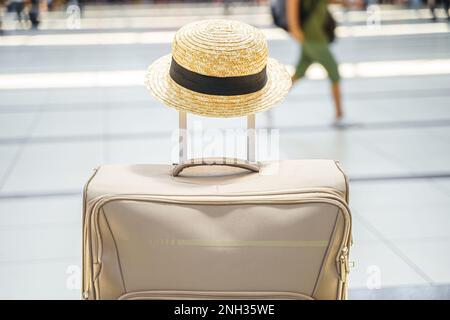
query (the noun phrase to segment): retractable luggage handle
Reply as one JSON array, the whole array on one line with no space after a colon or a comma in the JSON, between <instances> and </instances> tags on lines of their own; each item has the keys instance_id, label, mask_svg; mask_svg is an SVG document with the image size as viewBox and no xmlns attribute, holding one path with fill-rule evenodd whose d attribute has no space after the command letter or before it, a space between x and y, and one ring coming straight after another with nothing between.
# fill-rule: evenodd
<instances>
[{"instance_id":1,"label":"retractable luggage handle","mask_svg":"<svg viewBox=\"0 0 450 320\"><path fill-rule=\"evenodd\" d=\"M255 118L255 114L247 115L247 160L235 158L209 158L187 159L187 112L179 110L179 163L173 168L172 175L175 177L179 175L184 169L191 167L207 165L208 166L227 166L240 168L255 172L259 172L259 163L256 162L256 141Z\"/></svg>"}]
</instances>

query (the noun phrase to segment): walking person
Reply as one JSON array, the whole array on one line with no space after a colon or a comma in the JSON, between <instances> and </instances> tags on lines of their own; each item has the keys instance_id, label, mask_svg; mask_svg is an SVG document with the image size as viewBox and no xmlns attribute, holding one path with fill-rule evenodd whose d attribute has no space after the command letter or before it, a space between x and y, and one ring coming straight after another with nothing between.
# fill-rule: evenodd
<instances>
[{"instance_id":1,"label":"walking person","mask_svg":"<svg viewBox=\"0 0 450 320\"><path fill-rule=\"evenodd\" d=\"M4 0L0 0L0 35L4 34L3 33L2 24L2 20L4 12L4 2L5 2Z\"/></svg>"},{"instance_id":2,"label":"walking person","mask_svg":"<svg viewBox=\"0 0 450 320\"><path fill-rule=\"evenodd\" d=\"M432 20L435 21L437 20L437 17L435 12L436 8L436 0L428 0L428 6L430 10L432 16ZM442 0L443 4L444 10L447 16L447 19L450 20L450 15L449 10L450 4L450 0Z\"/></svg>"},{"instance_id":3,"label":"walking person","mask_svg":"<svg viewBox=\"0 0 450 320\"><path fill-rule=\"evenodd\" d=\"M31 23L31 28L36 31L40 22L40 0L30 0L30 6L28 14L29 19Z\"/></svg>"},{"instance_id":4,"label":"walking person","mask_svg":"<svg viewBox=\"0 0 450 320\"><path fill-rule=\"evenodd\" d=\"M326 70L331 81L331 88L335 109L335 118L336 124L339 124L343 117L343 111L341 99L340 80L340 76L337 63L329 47L331 39L329 34L325 29L329 19L328 4L328 0L287 0L286 7L288 30L295 39L301 43L302 50L300 59L296 67L295 73L292 77L293 84L303 77L311 64L316 62L322 65ZM305 21L300 21L303 15ZM303 9L308 12L302 12Z\"/></svg>"},{"instance_id":5,"label":"walking person","mask_svg":"<svg viewBox=\"0 0 450 320\"><path fill-rule=\"evenodd\" d=\"M11 0L9 4L10 8L10 10L16 14L17 20L21 25L23 23L24 13L25 4L24 0Z\"/></svg>"}]
</instances>

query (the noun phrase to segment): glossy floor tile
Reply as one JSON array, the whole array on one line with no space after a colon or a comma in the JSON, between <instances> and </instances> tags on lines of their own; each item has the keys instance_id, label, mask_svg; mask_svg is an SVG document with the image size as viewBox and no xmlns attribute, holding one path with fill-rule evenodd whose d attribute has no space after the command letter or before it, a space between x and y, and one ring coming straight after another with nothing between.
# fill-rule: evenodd
<instances>
[{"instance_id":1,"label":"glossy floor tile","mask_svg":"<svg viewBox=\"0 0 450 320\"><path fill-rule=\"evenodd\" d=\"M62 112L58 111L47 111L42 113L37 122L31 134L31 138L46 137L65 137L70 138L74 136L78 136L101 135L105 130L105 120L104 111L100 110L84 110L82 111L66 111Z\"/></svg>"},{"instance_id":2,"label":"glossy floor tile","mask_svg":"<svg viewBox=\"0 0 450 320\"><path fill-rule=\"evenodd\" d=\"M16 162L3 186L2 193L55 192L66 191L81 190L94 168L104 162L102 147L102 142L88 142L84 143L54 143L30 144L25 146Z\"/></svg>"},{"instance_id":3,"label":"glossy floor tile","mask_svg":"<svg viewBox=\"0 0 450 320\"><path fill-rule=\"evenodd\" d=\"M424 240L420 239L418 240L397 242L396 245L422 270L429 276L435 285L442 284L450 284L450 276L448 271L450 268L450 256L448 253L450 250L450 238L447 234L447 236L433 238Z\"/></svg>"},{"instance_id":4,"label":"glossy floor tile","mask_svg":"<svg viewBox=\"0 0 450 320\"><path fill-rule=\"evenodd\" d=\"M35 112L31 112L29 113L0 113L0 139L17 138L24 138L28 136L30 132L33 128L34 122L38 114Z\"/></svg>"},{"instance_id":5,"label":"glossy floor tile","mask_svg":"<svg viewBox=\"0 0 450 320\"><path fill-rule=\"evenodd\" d=\"M0 182L2 185L4 181L9 173L9 170L11 166L15 163L15 158L19 149L20 149L20 145L17 145L13 144L11 145L4 145L0 146Z\"/></svg>"}]
</instances>

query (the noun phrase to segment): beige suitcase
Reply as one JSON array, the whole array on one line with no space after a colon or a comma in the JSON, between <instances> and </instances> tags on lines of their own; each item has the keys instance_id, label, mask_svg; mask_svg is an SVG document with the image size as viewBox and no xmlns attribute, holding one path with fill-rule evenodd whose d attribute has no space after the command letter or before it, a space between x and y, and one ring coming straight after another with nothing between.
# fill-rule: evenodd
<instances>
[{"instance_id":1,"label":"beige suitcase","mask_svg":"<svg viewBox=\"0 0 450 320\"><path fill-rule=\"evenodd\" d=\"M348 207L348 182L338 163L331 160L297 160L256 163L244 161L221 159L188 161L181 165L109 165L98 168L85 187L83 231L83 299L334 299L345 299L347 290L348 258L351 237L351 217Z\"/></svg>"}]
</instances>

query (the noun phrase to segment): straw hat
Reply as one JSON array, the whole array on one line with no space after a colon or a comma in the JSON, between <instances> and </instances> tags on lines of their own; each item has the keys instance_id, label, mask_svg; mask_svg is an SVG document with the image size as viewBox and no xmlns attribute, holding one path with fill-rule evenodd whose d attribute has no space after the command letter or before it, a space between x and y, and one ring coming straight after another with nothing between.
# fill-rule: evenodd
<instances>
[{"instance_id":1,"label":"straw hat","mask_svg":"<svg viewBox=\"0 0 450 320\"><path fill-rule=\"evenodd\" d=\"M204 116L215 117L237 117L251 114L268 109L283 99L291 86L291 80L290 76L284 67L274 59L268 57L268 49L265 37L261 31L245 23L229 20L205 20L188 24L177 31L172 44L172 54L165 55L154 62L147 70L145 82L147 87L153 96L165 104L176 109Z\"/></svg>"}]
</instances>

